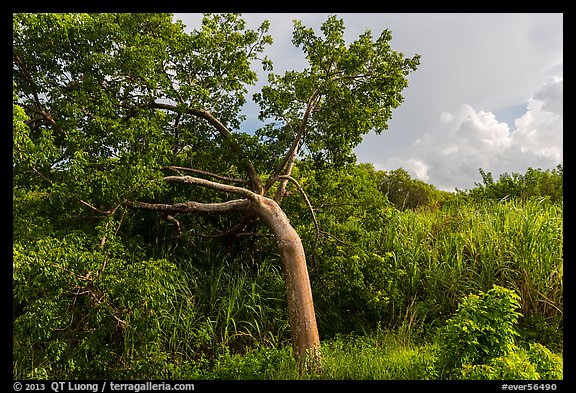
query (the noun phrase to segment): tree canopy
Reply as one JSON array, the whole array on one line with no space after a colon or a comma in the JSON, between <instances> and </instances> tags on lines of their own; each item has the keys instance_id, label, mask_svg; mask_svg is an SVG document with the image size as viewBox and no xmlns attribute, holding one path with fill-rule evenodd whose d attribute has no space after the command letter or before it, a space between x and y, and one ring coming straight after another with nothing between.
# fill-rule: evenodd
<instances>
[{"instance_id":1,"label":"tree canopy","mask_svg":"<svg viewBox=\"0 0 576 393\"><path fill-rule=\"evenodd\" d=\"M563 198L563 165L559 164L553 169L543 170L539 168L536 169L529 167L525 174L514 172L510 174L506 173L500 174L499 179L495 181L491 172L487 172L481 168L478 170L482 178L482 183L476 183L473 189L466 191L460 191L460 193L468 195L479 200L483 199L502 200L513 199L548 198L553 202L562 202Z\"/></svg>"},{"instance_id":2,"label":"tree canopy","mask_svg":"<svg viewBox=\"0 0 576 393\"><path fill-rule=\"evenodd\" d=\"M483 183L467 193L446 193L411 177L404 170L378 171L370 164L355 164L354 148L367 132L383 132L419 59L391 50L389 30L374 36L369 31L350 41L344 40L344 22L331 15L316 32L295 20L293 40L309 61L304 68L277 75L265 53L271 43L266 22L251 30L238 14L206 14L199 29L188 31L169 14L13 14L13 379L169 379L364 378L434 379L448 372L438 351L450 354L465 344L461 336L437 335L443 324L471 326L458 305L472 293L489 294L495 284L518 292L522 340L542 342L562 354L563 298L563 264L562 166L550 171L529 169L525 174L504 174L498 181L481 169ZM534 351L481 360L487 364L456 365L456 375L496 377L501 370L512 378L520 378L529 366L547 380L562 378L562 365L541 347ZM260 107L261 129L244 129L242 109L249 85L256 83L256 64L261 63L270 78L253 98ZM502 308L489 297L476 304L487 322L498 320ZM305 365L321 373L299 374Z\"/></svg>"},{"instance_id":3,"label":"tree canopy","mask_svg":"<svg viewBox=\"0 0 576 393\"><path fill-rule=\"evenodd\" d=\"M261 61L269 71L272 63L262 54L271 41L266 21L256 30L247 29L241 16L235 14L205 15L201 29L186 33L183 25L168 14L15 14L14 19L13 59L15 116L14 157L15 173L22 181L43 183L77 209L91 205L105 211L113 208L128 198L153 198L166 184L149 180L162 178L167 167L188 167L250 182L249 188L257 192L262 185L261 176L282 174L292 153L329 163L340 164L353 161L352 149L370 129L379 132L385 129L392 110L402 102L401 92L407 85L406 75L417 67L418 56L410 59L390 49L391 32L385 31L375 41L368 31L348 46L343 40L344 24L333 15L322 26L323 38L296 21L293 42L305 52L310 66L302 71L290 71L281 76L271 73L268 84L254 98L261 107L260 117L268 123L255 134L239 130L247 85L255 83L257 74L251 68L253 61Z\"/></svg>"},{"instance_id":4,"label":"tree canopy","mask_svg":"<svg viewBox=\"0 0 576 393\"><path fill-rule=\"evenodd\" d=\"M419 56L408 58L390 48L391 33L385 29L375 40L369 30L348 45L344 39L344 22L332 15L321 25L321 36L295 20L293 43L305 53L309 65L301 71L288 71L281 75L269 73L268 82L254 98L265 126L255 132L240 130L248 85L256 83L255 62L260 62L266 71L274 70L271 61L263 54L272 41L265 21L256 29L248 29L240 14L204 14L201 28L188 33L181 22L174 22L172 14L13 14L13 162L14 190L20 211L31 198L50 209L52 227L95 232L102 248L126 225L143 230L128 217L143 209L158 213L179 237L186 230L191 235L214 236L253 235L255 225L264 224L275 237L286 279L286 291L295 356L298 364L320 347L303 244L280 205L291 182L304 198L319 235L315 212L298 181L292 175L297 159L312 162L317 168L342 167L355 161L353 149L369 131L385 131L393 109L400 105L408 74L418 68ZM73 277L93 283L94 276L87 274ZM88 289L95 302L101 304L100 294ZM96 275L98 280L108 264L103 262ZM111 313L122 328L125 323L115 312Z\"/></svg>"}]
</instances>

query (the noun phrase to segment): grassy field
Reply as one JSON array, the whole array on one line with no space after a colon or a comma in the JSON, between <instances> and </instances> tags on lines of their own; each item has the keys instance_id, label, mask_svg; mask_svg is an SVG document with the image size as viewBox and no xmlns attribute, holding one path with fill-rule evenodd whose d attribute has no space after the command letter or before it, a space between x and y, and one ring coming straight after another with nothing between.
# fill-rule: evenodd
<instances>
[{"instance_id":1,"label":"grassy field","mask_svg":"<svg viewBox=\"0 0 576 393\"><path fill-rule=\"evenodd\" d=\"M20 313L14 317L14 377L20 379L67 378L164 379L357 379L386 380L485 379L562 379L563 339L563 206L540 198L523 201L472 203L458 200L433 209L405 210L388 209L382 225L367 227L366 220L344 220L326 228L355 241L326 238L309 263L322 344L323 373L299 375L292 356L282 273L278 259L273 253L257 260L244 254L230 255L200 237L168 258L155 259L136 246L126 260L128 245L120 244L109 250L94 250L86 238L72 234L60 239L44 239L29 246L15 245L15 303ZM514 348L454 366L447 372L441 361L448 348L482 353L488 342L498 342L504 338ZM460 310L469 298L487 293L496 285L518 296L517 308L502 309L506 298L477 303L467 311ZM105 257L107 275L87 287L86 278L69 274L75 269L99 269ZM451 323L464 334L447 340L443 332ZM490 325L490 321L519 312L518 317L508 324ZM265 248L270 239L263 238L251 246ZM35 286L25 286L32 276Z\"/></svg>"},{"instance_id":2,"label":"grassy field","mask_svg":"<svg viewBox=\"0 0 576 393\"><path fill-rule=\"evenodd\" d=\"M196 292L205 295L196 308L184 310L174 315L175 325L189 336L178 332L171 340L189 343L204 339L203 345L212 347L204 356L189 363L185 360L174 376L187 379L291 379L308 378L331 379L386 379L413 380L442 378L437 368L438 352L443 343L438 333L466 296L489 290L495 283L519 294L519 319L513 328L519 332L518 347L524 360L506 359L508 363L526 364L531 343L542 343L555 352L552 364L561 364L562 347L563 263L562 244L563 236L561 207L542 200L531 200L523 203L509 202L505 203L487 202L480 206L467 203L449 205L437 210L407 211L394 211L389 218L389 226L379 232L378 252L386 263L386 270L392 276L384 276L388 283L393 282L395 291L388 291L390 298L384 307L388 313L374 328L330 335L322 343L324 370L322 375L300 376L295 369L289 342L289 327L286 322L281 273L273 259L259 265L257 277L250 268L239 268L226 264L195 275ZM363 280L370 280L369 271L364 271ZM180 353L194 352L193 348L181 349ZM324 310L319 309L320 318L327 318ZM475 378L490 378L486 372ZM366 287L379 283L365 282Z\"/></svg>"}]
</instances>

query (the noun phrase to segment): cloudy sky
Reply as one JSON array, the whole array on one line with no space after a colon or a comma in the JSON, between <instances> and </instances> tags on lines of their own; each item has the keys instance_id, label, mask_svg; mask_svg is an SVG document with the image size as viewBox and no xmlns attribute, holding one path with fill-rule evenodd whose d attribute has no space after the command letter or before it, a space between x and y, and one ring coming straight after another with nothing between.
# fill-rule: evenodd
<instances>
[{"instance_id":1,"label":"cloudy sky","mask_svg":"<svg viewBox=\"0 0 576 393\"><path fill-rule=\"evenodd\" d=\"M466 189L481 181L479 168L493 173L496 179L502 173L525 172L528 167L550 169L563 162L563 15L558 13L525 14L521 13L449 13L445 14L413 13L336 13L345 22L345 37L349 43L369 29L376 38L385 28L392 32L391 48L407 56L421 55L420 67L409 76L409 87L404 90L404 103L394 111L388 130L380 135L369 134L355 150L358 161L373 163L376 169L389 170L404 168L413 176L445 190ZM257 28L263 20L269 20L274 43L265 51L274 64L274 72L281 74L287 70L302 70L307 63L300 49L292 45L293 20L298 19L321 34L319 27L330 13L249 13L243 15L249 28ZM246 130L258 127L258 108L251 102L244 107L247 119L243 125ZM174 14L190 29L200 28L202 15L198 14ZM259 84L249 92L256 92L267 79L262 72Z\"/></svg>"}]
</instances>

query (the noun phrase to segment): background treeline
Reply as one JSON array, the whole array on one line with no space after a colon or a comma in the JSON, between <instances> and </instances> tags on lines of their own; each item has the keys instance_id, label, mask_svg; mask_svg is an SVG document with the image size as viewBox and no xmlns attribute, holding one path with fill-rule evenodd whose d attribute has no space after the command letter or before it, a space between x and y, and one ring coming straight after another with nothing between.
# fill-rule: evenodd
<instances>
[{"instance_id":1,"label":"background treeline","mask_svg":"<svg viewBox=\"0 0 576 393\"><path fill-rule=\"evenodd\" d=\"M352 165L338 170L301 160L293 172L309 198L320 227L317 232L308 206L291 184L283 208L301 236L306 250L325 362L325 373L320 378L363 378L427 379L444 378L562 379L563 275L563 166L552 170L530 169L524 174L504 174L497 180L481 169L482 182L471 189L448 193L410 177L405 170L377 171L369 164ZM298 378L293 363L282 270L272 237L258 225L242 236L228 237L213 228L227 228L234 217L178 216L183 230L180 234L171 222L152 212L117 209L113 214L88 216L65 210L64 205L43 188L15 178L13 196L13 378L87 379L228 378ZM201 201L206 190L191 188L185 197ZM465 358L453 359L453 353L467 354Z\"/></svg>"}]
</instances>

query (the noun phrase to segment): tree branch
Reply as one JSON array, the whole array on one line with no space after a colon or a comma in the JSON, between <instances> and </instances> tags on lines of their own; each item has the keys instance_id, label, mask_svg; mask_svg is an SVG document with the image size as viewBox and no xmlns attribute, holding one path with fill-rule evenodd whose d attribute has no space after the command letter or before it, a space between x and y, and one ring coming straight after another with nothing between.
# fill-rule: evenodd
<instances>
[{"instance_id":1,"label":"tree branch","mask_svg":"<svg viewBox=\"0 0 576 393\"><path fill-rule=\"evenodd\" d=\"M16 63L24 75L27 80L33 96L34 101L38 108L35 112L39 114L47 121L53 126L57 126L56 122L52 115L46 111L44 107L40 101L36 85L30 72L27 67L25 63L18 54L13 47L13 58Z\"/></svg>"},{"instance_id":2,"label":"tree branch","mask_svg":"<svg viewBox=\"0 0 576 393\"><path fill-rule=\"evenodd\" d=\"M222 123L209 112L207 110L199 109L195 109L190 107L186 110L188 114L205 119L228 141L235 152L241 156L240 162L244 165L250 180L256 193L262 195L262 189L263 189L261 181L252 162L248 159L242 149L226 126ZM162 109L177 112L178 110L176 106L169 104L154 102L148 106L157 109Z\"/></svg>"},{"instance_id":3,"label":"tree branch","mask_svg":"<svg viewBox=\"0 0 576 393\"><path fill-rule=\"evenodd\" d=\"M165 220L170 222L175 225L177 232L178 235L181 235L181 227L180 223L176 218L169 214L165 214L164 217Z\"/></svg>"},{"instance_id":4,"label":"tree branch","mask_svg":"<svg viewBox=\"0 0 576 393\"><path fill-rule=\"evenodd\" d=\"M347 75L345 74L341 71L340 71L330 75L330 79L336 81L334 80L353 79L351 80L369 78L374 77L374 73L370 73L353 75Z\"/></svg>"},{"instance_id":5,"label":"tree branch","mask_svg":"<svg viewBox=\"0 0 576 393\"><path fill-rule=\"evenodd\" d=\"M316 89L307 102L306 110L300 123L298 131L290 148L279 165L274 173L264 187L264 193L266 193L269 189L277 180L279 175L283 172L284 175L290 176L297 155L301 140L306 129L306 125L309 117L315 106L315 102L319 96L319 91ZM285 192L285 187L288 181L282 181L273 199L279 204Z\"/></svg>"},{"instance_id":6,"label":"tree branch","mask_svg":"<svg viewBox=\"0 0 576 393\"><path fill-rule=\"evenodd\" d=\"M187 167L173 166L166 166L161 169L168 169L173 170L177 172L182 171L186 171L204 175L217 179L234 183L238 183L248 185L251 183L244 179L226 177L207 171Z\"/></svg>"},{"instance_id":7,"label":"tree branch","mask_svg":"<svg viewBox=\"0 0 576 393\"><path fill-rule=\"evenodd\" d=\"M204 179L194 177L190 176L166 176L161 179L167 182L187 184L198 185L209 188L219 191L236 194L244 197L253 202L258 203L257 194L249 190L244 188L215 182Z\"/></svg>"},{"instance_id":8,"label":"tree branch","mask_svg":"<svg viewBox=\"0 0 576 393\"><path fill-rule=\"evenodd\" d=\"M161 212L168 214L191 212L213 214L222 214L234 211L247 211L250 206L250 201L247 199L239 199L218 203L201 203L193 201L171 204L151 203L136 201L125 201L124 204L129 207L137 208Z\"/></svg>"},{"instance_id":9,"label":"tree branch","mask_svg":"<svg viewBox=\"0 0 576 393\"><path fill-rule=\"evenodd\" d=\"M112 209L111 209L104 211L97 208L85 201L81 199L79 201L83 204L96 211L104 215L105 216L107 216L115 213L115 211L123 204L121 203L117 205Z\"/></svg>"},{"instance_id":10,"label":"tree branch","mask_svg":"<svg viewBox=\"0 0 576 393\"><path fill-rule=\"evenodd\" d=\"M318 222L315 215L314 210L305 192L297 180L292 177L288 175L280 175L275 178L275 181L281 179L292 182L296 186L303 197L309 209L314 222L315 228L315 241L312 253L316 248L318 243L320 231Z\"/></svg>"}]
</instances>

